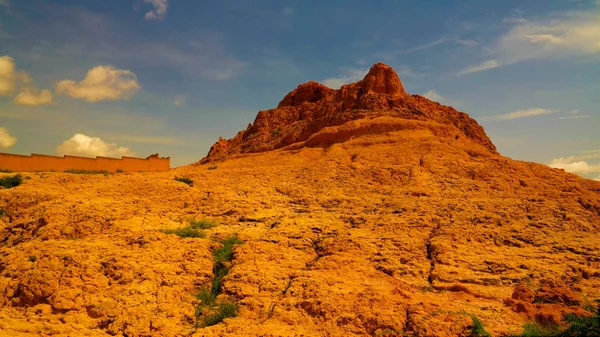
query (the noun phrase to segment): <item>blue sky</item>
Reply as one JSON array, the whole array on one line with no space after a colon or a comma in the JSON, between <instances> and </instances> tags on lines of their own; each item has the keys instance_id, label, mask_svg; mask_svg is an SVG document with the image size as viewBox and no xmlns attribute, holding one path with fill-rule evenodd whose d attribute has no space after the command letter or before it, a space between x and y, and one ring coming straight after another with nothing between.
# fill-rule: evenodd
<instances>
[{"instance_id":1,"label":"blue sky","mask_svg":"<svg viewBox=\"0 0 600 337\"><path fill-rule=\"evenodd\" d=\"M439 0L411 1L346 1L286 0L271 1L221 0L203 1L181 0L0 0L0 151L24 154L35 153L121 156L132 154L144 157L156 152L172 158L172 167L200 160L219 136L230 138L253 121L258 111L275 107L284 95L303 82L315 80L333 87L359 80L374 62L384 62L395 68L409 93L421 94L470 114L482 124L503 156L558 166L587 177L600 179L600 39L600 14L598 0L526 1Z\"/></svg>"}]
</instances>

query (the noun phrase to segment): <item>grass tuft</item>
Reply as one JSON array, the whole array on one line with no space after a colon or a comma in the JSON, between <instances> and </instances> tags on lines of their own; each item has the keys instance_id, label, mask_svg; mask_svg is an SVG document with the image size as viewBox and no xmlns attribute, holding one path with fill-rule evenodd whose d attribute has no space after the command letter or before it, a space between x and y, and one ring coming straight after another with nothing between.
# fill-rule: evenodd
<instances>
[{"instance_id":1,"label":"grass tuft","mask_svg":"<svg viewBox=\"0 0 600 337\"><path fill-rule=\"evenodd\" d=\"M0 186L4 188L12 188L18 186L22 183L22 177L20 174L16 174L16 175L0 178Z\"/></svg>"},{"instance_id":2,"label":"grass tuft","mask_svg":"<svg viewBox=\"0 0 600 337\"><path fill-rule=\"evenodd\" d=\"M185 177L175 177L174 180L180 182L184 183L191 187L192 185L193 187L193 180L189 178Z\"/></svg>"},{"instance_id":3,"label":"grass tuft","mask_svg":"<svg viewBox=\"0 0 600 337\"><path fill-rule=\"evenodd\" d=\"M201 302L196 309L196 315L197 319L196 326L205 327L215 325L223 321L224 319L237 316L238 310L237 305L233 302L229 301L221 302L217 301L217 296L221 293L223 278L228 274L230 269L229 265L233 258L233 246L244 242L234 236L222 241L222 247L213 250L213 258L214 262L213 269L213 278L210 289L206 288L201 290L196 296Z\"/></svg>"},{"instance_id":4,"label":"grass tuft","mask_svg":"<svg viewBox=\"0 0 600 337\"><path fill-rule=\"evenodd\" d=\"M483 324L479 318L473 315L469 315L472 321L471 336L472 337L491 337L490 333L486 331Z\"/></svg>"},{"instance_id":5,"label":"grass tuft","mask_svg":"<svg viewBox=\"0 0 600 337\"><path fill-rule=\"evenodd\" d=\"M190 226L195 229L209 229L215 227L219 225L216 221L208 219L203 219L199 220L191 220L190 222Z\"/></svg>"},{"instance_id":6,"label":"grass tuft","mask_svg":"<svg viewBox=\"0 0 600 337\"><path fill-rule=\"evenodd\" d=\"M174 229L165 229L161 230L162 233L169 234L174 234L182 238L204 238L205 236L204 231L203 233L201 229L192 228L191 226L187 226L185 227Z\"/></svg>"},{"instance_id":7,"label":"grass tuft","mask_svg":"<svg viewBox=\"0 0 600 337\"><path fill-rule=\"evenodd\" d=\"M218 305L214 312L204 317L203 321L201 325L202 327L206 327L215 325L221 322L226 318L237 317L238 309L236 304L232 302L223 302Z\"/></svg>"}]
</instances>

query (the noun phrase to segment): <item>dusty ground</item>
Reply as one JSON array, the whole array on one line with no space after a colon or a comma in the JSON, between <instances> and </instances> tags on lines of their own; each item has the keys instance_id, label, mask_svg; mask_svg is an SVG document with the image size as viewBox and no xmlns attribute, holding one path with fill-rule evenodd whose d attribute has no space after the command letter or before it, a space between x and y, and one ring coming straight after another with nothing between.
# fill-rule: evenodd
<instances>
[{"instance_id":1,"label":"dusty ground","mask_svg":"<svg viewBox=\"0 0 600 337\"><path fill-rule=\"evenodd\" d=\"M349 140L326 136L332 129L322 129L318 146L245 155L217 163L179 168L165 173L82 175L58 173L26 173L23 185L0 191L0 207L6 211L0 218L0 335L5 336L351 336L468 336L475 316L494 337L520 332L525 322L558 320L563 312L585 313L584 307L600 296L600 183L541 165L509 160L467 140L456 142L433 131L444 126L419 127L387 132L363 132ZM208 328L194 328L197 291L211 283L213 262L210 249L220 245L213 240L235 234L245 242L235 247L232 271L225 278L221 297L236 301L240 315ZM218 220L220 225L206 231L207 238L179 238L159 231L184 226L189 218ZM193 187L173 180L181 175L193 179ZM395 124L390 119L379 119L365 123Z\"/></svg>"}]
</instances>

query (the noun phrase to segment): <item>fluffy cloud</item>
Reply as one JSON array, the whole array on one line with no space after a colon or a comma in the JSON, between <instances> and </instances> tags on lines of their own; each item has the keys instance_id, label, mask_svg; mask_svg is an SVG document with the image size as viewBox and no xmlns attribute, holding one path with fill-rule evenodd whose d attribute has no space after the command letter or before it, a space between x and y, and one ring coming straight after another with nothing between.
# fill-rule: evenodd
<instances>
[{"instance_id":1,"label":"fluffy cloud","mask_svg":"<svg viewBox=\"0 0 600 337\"><path fill-rule=\"evenodd\" d=\"M48 90L39 90L33 87L25 89L14 98L14 103L18 105L37 106L45 104L50 104L53 100L52 93Z\"/></svg>"},{"instance_id":2,"label":"fluffy cloud","mask_svg":"<svg viewBox=\"0 0 600 337\"><path fill-rule=\"evenodd\" d=\"M480 64L473 66L467 68L457 73L457 76L460 76L485 70L496 68L500 66L499 62L495 60L489 60Z\"/></svg>"},{"instance_id":3,"label":"fluffy cloud","mask_svg":"<svg viewBox=\"0 0 600 337\"><path fill-rule=\"evenodd\" d=\"M358 81L363 79L368 73L369 69L362 69L348 68L343 70L345 71L342 76L335 78L330 78L323 80L323 84L333 89L339 89L342 85Z\"/></svg>"},{"instance_id":4,"label":"fluffy cloud","mask_svg":"<svg viewBox=\"0 0 600 337\"><path fill-rule=\"evenodd\" d=\"M600 163L594 164L590 163L590 159L599 162L600 160L600 151L594 151L588 154L580 156L575 156L556 158L551 161L548 165L554 168L561 168L568 172L580 174L600 173Z\"/></svg>"},{"instance_id":5,"label":"fluffy cloud","mask_svg":"<svg viewBox=\"0 0 600 337\"><path fill-rule=\"evenodd\" d=\"M145 19L150 20L162 19L166 13L168 8L168 0L144 0L144 2L152 4L153 8L152 10L148 11L145 15Z\"/></svg>"},{"instance_id":6,"label":"fluffy cloud","mask_svg":"<svg viewBox=\"0 0 600 337\"><path fill-rule=\"evenodd\" d=\"M437 102L444 100L444 97L440 95L435 91L434 90L430 90L428 91L422 95L424 97Z\"/></svg>"},{"instance_id":7,"label":"fluffy cloud","mask_svg":"<svg viewBox=\"0 0 600 337\"><path fill-rule=\"evenodd\" d=\"M52 102L52 93L48 90L38 90L33 84L33 82L27 73L21 71L17 71L15 62L13 58L9 56L0 56L0 96L4 95L5 96L12 95L18 87L22 91L14 98L14 103L18 105L24 105L35 106L44 104L48 104Z\"/></svg>"},{"instance_id":8,"label":"fluffy cloud","mask_svg":"<svg viewBox=\"0 0 600 337\"><path fill-rule=\"evenodd\" d=\"M110 100L129 99L140 87L136 76L132 71L118 69L112 66L104 66L100 65L89 70L84 80L77 82L70 80L65 80L59 81L56 85L56 93L72 97L85 100L89 102L94 102L104 100Z\"/></svg>"},{"instance_id":9,"label":"fluffy cloud","mask_svg":"<svg viewBox=\"0 0 600 337\"><path fill-rule=\"evenodd\" d=\"M104 141L97 137L92 137L78 133L64 142L56 148L56 153L60 155L73 155L94 157L97 156L117 157L126 156L132 156L135 154L129 148L121 147L114 143L107 143Z\"/></svg>"},{"instance_id":10,"label":"fluffy cloud","mask_svg":"<svg viewBox=\"0 0 600 337\"><path fill-rule=\"evenodd\" d=\"M9 130L3 127L0 127L0 148L5 149L7 149L11 147L16 144L17 140L16 138L10 135Z\"/></svg>"},{"instance_id":11,"label":"fluffy cloud","mask_svg":"<svg viewBox=\"0 0 600 337\"><path fill-rule=\"evenodd\" d=\"M16 67L13 58L9 56L0 56L0 96L11 95L14 91L16 87L17 83L18 75L16 71Z\"/></svg>"},{"instance_id":12,"label":"fluffy cloud","mask_svg":"<svg viewBox=\"0 0 600 337\"><path fill-rule=\"evenodd\" d=\"M530 109L520 110L517 111L502 115L500 115L496 117L497 119L508 120L516 119L520 118L536 116L541 115L550 114L554 112L553 110L538 108L534 108Z\"/></svg>"}]
</instances>

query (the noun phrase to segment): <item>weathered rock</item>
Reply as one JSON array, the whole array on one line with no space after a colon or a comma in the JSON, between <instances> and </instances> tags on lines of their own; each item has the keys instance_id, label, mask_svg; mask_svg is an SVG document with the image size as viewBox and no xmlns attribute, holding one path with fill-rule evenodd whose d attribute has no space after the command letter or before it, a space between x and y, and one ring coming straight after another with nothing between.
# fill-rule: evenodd
<instances>
[{"instance_id":1,"label":"weathered rock","mask_svg":"<svg viewBox=\"0 0 600 337\"><path fill-rule=\"evenodd\" d=\"M411 96L406 93L398 76L392 68L382 63L376 63L362 81L342 86L338 91L313 81L301 85L284 97L276 109L259 111L253 124L230 140L221 139L213 145L208 154L201 162L220 161L237 154L262 152L285 147L289 145L307 140L311 136L326 127L337 126L355 120L385 116L408 120L415 120L452 126L456 131L454 137L467 139L486 148L491 153L496 154L496 149L481 126L466 114L427 99L418 95Z\"/></svg>"}]
</instances>

